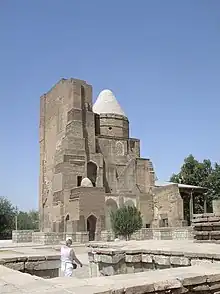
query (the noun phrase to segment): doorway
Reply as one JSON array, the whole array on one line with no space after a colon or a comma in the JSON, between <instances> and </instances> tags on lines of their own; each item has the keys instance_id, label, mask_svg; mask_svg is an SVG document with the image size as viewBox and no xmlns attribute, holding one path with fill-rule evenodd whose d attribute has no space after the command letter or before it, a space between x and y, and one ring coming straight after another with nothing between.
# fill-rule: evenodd
<instances>
[{"instance_id":1,"label":"doorway","mask_svg":"<svg viewBox=\"0 0 220 294\"><path fill-rule=\"evenodd\" d=\"M69 227L70 217L68 213L65 219L64 228L65 233L69 231Z\"/></svg>"},{"instance_id":2,"label":"doorway","mask_svg":"<svg viewBox=\"0 0 220 294\"><path fill-rule=\"evenodd\" d=\"M96 225L97 219L94 215L90 215L87 219L87 230L89 233L89 241L94 241L95 239Z\"/></svg>"}]
</instances>

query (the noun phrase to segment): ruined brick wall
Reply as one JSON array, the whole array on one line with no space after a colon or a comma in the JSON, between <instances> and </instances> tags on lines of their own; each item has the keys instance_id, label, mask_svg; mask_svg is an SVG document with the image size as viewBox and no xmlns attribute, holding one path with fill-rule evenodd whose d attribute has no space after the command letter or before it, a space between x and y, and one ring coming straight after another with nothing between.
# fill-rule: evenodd
<instances>
[{"instance_id":1,"label":"ruined brick wall","mask_svg":"<svg viewBox=\"0 0 220 294\"><path fill-rule=\"evenodd\" d=\"M141 192L144 193L148 192L150 187L153 187L155 184L155 175L152 162L148 159L147 159L140 158L136 159L136 182Z\"/></svg>"},{"instance_id":2,"label":"ruined brick wall","mask_svg":"<svg viewBox=\"0 0 220 294\"><path fill-rule=\"evenodd\" d=\"M151 226L152 220L153 222L154 211L153 198L153 194L151 193L142 193L140 197L140 209L142 216L143 223L143 227L147 227Z\"/></svg>"},{"instance_id":3,"label":"ruined brick wall","mask_svg":"<svg viewBox=\"0 0 220 294\"><path fill-rule=\"evenodd\" d=\"M171 227L180 227L182 226L182 222L184 218L183 211L183 200L179 192L178 185L170 185L156 188L153 189L154 196L153 201L154 199L154 219L152 225L152 227L168 226Z\"/></svg>"},{"instance_id":4,"label":"ruined brick wall","mask_svg":"<svg viewBox=\"0 0 220 294\"><path fill-rule=\"evenodd\" d=\"M62 79L46 94L41 97L40 130L40 186L39 205L41 217L41 223L44 223L45 215L46 212L53 215L53 208L54 202L59 202L64 205L63 193L64 189L70 189L77 186L77 176L85 177L86 173L85 162L89 161L89 156L90 152L95 152L95 139L94 116L92 112L92 87L85 82L80 80L72 79L67 80ZM47 220L47 227L52 229L51 219L53 216Z\"/></svg>"},{"instance_id":5,"label":"ruined brick wall","mask_svg":"<svg viewBox=\"0 0 220 294\"><path fill-rule=\"evenodd\" d=\"M144 193L148 191L150 186L154 186L155 178L153 167L151 161L148 159L137 158L137 155L139 155L139 141L135 149L130 149L129 141L121 138L116 138L98 137L98 143L100 152L104 155L103 177L104 175L103 183L106 189L106 193L118 193L129 192L137 194L138 193Z\"/></svg>"},{"instance_id":6,"label":"ruined brick wall","mask_svg":"<svg viewBox=\"0 0 220 294\"><path fill-rule=\"evenodd\" d=\"M42 201L43 203L47 197L48 206L52 206L52 189L51 184L53 180L53 168L57 142L61 139L64 134L65 129L66 113L65 109L68 107L68 99L70 94L71 94L66 84L65 80L62 80L54 86L49 92L41 97L40 130L40 165L41 163L40 172L40 208L42 205Z\"/></svg>"},{"instance_id":7,"label":"ruined brick wall","mask_svg":"<svg viewBox=\"0 0 220 294\"><path fill-rule=\"evenodd\" d=\"M78 189L80 200L80 216L84 216L85 222L85 227L86 225L87 218L93 215L97 218L96 226L96 230L99 231L103 230L105 227L105 195L104 190L105 189L96 187L92 188L81 187Z\"/></svg>"}]
</instances>

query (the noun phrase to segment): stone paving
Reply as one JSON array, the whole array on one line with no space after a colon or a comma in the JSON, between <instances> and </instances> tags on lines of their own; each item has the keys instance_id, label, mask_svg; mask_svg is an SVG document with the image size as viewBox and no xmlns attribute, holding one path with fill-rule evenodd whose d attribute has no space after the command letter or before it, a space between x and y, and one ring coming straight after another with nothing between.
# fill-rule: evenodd
<instances>
[{"instance_id":1,"label":"stone paving","mask_svg":"<svg viewBox=\"0 0 220 294\"><path fill-rule=\"evenodd\" d=\"M111 294L115 293L122 294L128 294L159 293L163 294L170 293L189 293L193 292L202 293L219 293L220 287L220 271L219 267L199 267L173 268L168 270L164 270L159 272L155 271L150 271L147 273L140 273L124 275L120 275L112 277L104 277L84 279L68 278L56 278L48 280L22 273L8 269L3 269L0 265L0 293L3 294L9 293L14 294L37 293L64 294L68 293L77 294Z\"/></svg>"},{"instance_id":2,"label":"stone paving","mask_svg":"<svg viewBox=\"0 0 220 294\"><path fill-rule=\"evenodd\" d=\"M0 240L0 251L3 248L9 248L26 247L32 247L47 248L56 247L54 248L61 246L59 245L43 245L30 242L26 243L12 243L12 240ZM81 247L86 245L76 242L74 242L73 245L75 247ZM66 242L60 242L60 244L64 244Z\"/></svg>"},{"instance_id":3,"label":"stone paving","mask_svg":"<svg viewBox=\"0 0 220 294\"><path fill-rule=\"evenodd\" d=\"M141 250L139 249L146 250L159 251L166 252L164 251L173 252L179 252L201 254L220 254L220 244L209 243L203 244L205 243L195 243L191 240L153 240L135 241L127 241L105 242L93 242L89 245L94 248L110 248L124 250L124 251L131 250Z\"/></svg>"},{"instance_id":4,"label":"stone paving","mask_svg":"<svg viewBox=\"0 0 220 294\"><path fill-rule=\"evenodd\" d=\"M46 245L28 244L15 244L11 243L13 242L7 241L5 242L1 241L0 244L0 260L6 258L14 258L18 256L42 256L59 255L60 245L52 246L53 245L44 246ZM88 257L88 249L86 246L82 244L76 243L77 244L73 244L73 247L78 258L81 262L82 262L83 266L82 268L78 267L77 268L74 272L74 276L78 278L88 278L89 276Z\"/></svg>"},{"instance_id":5,"label":"stone paving","mask_svg":"<svg viewBox=\"0 0 220 294\"><path fill-rule=\"evenodd\" d=\"M145 241L130 241L108 242L107 243L101 242L93 242L91 246L118 248L122 250L139 250L137 249L154 250L168 251L189 252L199 254L199 253L208 254L220 254L220 245L216 244L206 244L194 243L189 240L182 240L178 241L170 240L149 240ZM28 244L25 248L25 244L14 244L10 241L2 242L1 240L0 245L0 258L9 257L14 257L20 255L59 255L59 245L55 246L50 245L46 246L33 244ZM73 246L77 256L83 264L82 268L78 267L74 272L74 276L78 278L88 278L89 276L88 257L87 253L89 249L84 245L78 243Z\"/></svg>"},{"instance_id":6,"label":"stone paving","mask_svg":"<svg viewBox=\"0 0 220 294\"><path fill-rule=\"evenodd\" d=\"M105 293L112 293L110 289L117 288L135 287L141 284L159 281L167 280L168 278L172 280L181 277L194 276L216 275L220 278L220 271L219 267L215 265L203 266L194 266L183 268L169 269L158 271L151 271L139 273L114 276L109 277L89 278L88 255L87 253L89 249L84 245L78 244L74 244L74 248L77 256L83 263L83 268L77 268L74 272L74 277L70 278L60 277L48 280L22 273L0 266L0 293L10 293L14 294L29 293L79 293ZM194 243L188 240L174 241L166 240L148 240L146 241L125 241L102 243L104 242L93 242L92 247L111 248L129 251L133 251L142 249L172 252L185 252L197 254L220 255L220 245L216 244L206 244ZM41 255L59 255L59 250L60 246L47 246L32 244L25 247L25 244L13 244L8 241L6 242L0 242L0 258L20 256L24 255L28 256ZM126 292L116 292L119 293L137 293L130 291Z\"/></svg>"}]
</instances>

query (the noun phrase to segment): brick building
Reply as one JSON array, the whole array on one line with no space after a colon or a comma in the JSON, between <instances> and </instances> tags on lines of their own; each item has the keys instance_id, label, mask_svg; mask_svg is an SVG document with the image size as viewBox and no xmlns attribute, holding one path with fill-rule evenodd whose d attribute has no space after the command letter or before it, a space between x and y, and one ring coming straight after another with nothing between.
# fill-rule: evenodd
<instances>
[{"instance_id":1,"label":"brick building","mask_svg":"<svg viewBox=\"0 0 220 294\"><path fill-rule=\"evenodd\" d=\"M92 101L92 86L81 80L71 79L61 79L48 93L41 96L40 113L40 178L39 201L41 230L51 232L80 232L89 231L92 239L95 231L110 230L111 226L109 212L123 205L135 205L142 211L144 227L157 226L155 211L155 201L157 193L161 194L162 188L158 190L155 186L155 176L151 160L140 157L140 140L129 136L129 121L113 94L110 90L105 90L100 93L94 105ZM170 220L173 225L180 225L183 218L183 209L180 203L181 197L178 190L172 189L172 195L178 199L172 202L175 207L175 221L167 219L167 226ZM165 195L169 189L165 187Z\"/></svg>"}]
</instances>

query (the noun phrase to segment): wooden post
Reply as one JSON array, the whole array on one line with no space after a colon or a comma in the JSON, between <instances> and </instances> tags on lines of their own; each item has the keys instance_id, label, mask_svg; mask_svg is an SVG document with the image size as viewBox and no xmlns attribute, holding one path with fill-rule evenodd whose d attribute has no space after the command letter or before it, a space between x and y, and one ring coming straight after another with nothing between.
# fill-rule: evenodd
<instances>
[{"instance_id":1,"label":"wooden post","mask_svg":"<svg viewBox=\"0 0 220 294\"><path fill-rule=\"evenodd\" d=\"M189 206L190 210L190 222L192 222L194 211L193 195L193 190L191 190L190 198L190 202Z\"/></svg>"},{"instance_id":2,"label":"wooden post","mask_svg":"<svg viewBox=\"0 0 220 294\"><path fill-rule=\"evenodd\" d=\"M203 195L204 199L204 213L207 213L207 199L206 194Z\"/></svg>"}]
</instances>

